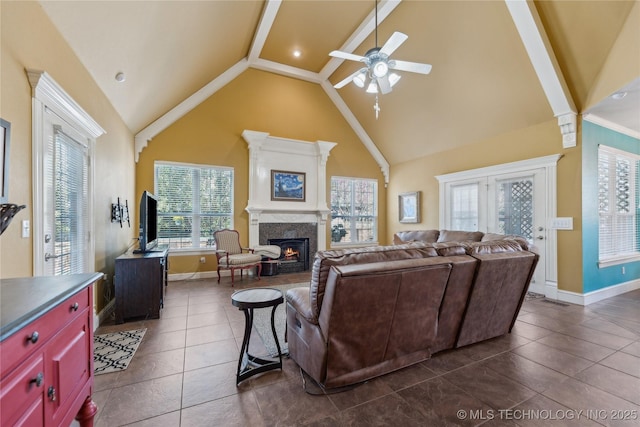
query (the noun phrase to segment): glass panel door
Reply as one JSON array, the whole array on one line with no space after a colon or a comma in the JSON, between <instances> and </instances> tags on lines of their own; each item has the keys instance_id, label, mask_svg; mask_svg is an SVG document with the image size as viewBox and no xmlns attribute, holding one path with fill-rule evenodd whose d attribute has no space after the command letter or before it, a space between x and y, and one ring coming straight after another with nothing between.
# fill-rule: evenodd
<instances>
[{"instance_id":1,"label":"glass panel door","mask_svg":"<svg viewBox=\"0 0 640 427\"><path fill-rule=\"evenodd\" d=\"M504 175L497 175L488 177L488 200L492 201L488 205L489 213L488 232L519 235L527 239L529 243L534 245L541 258L532 281L532 286L536 286L538 293L543 291L537 285L544 287L545 280L544 263L546 232L546 198L544 192L544 169Z\"/></svg>"},{"instance_id":2,"label":"glass panel door","mask_svg":"<svg viewBox=\"0 0 640 427\"><path fill-rule=\"evenodd\" d=\"M88 272L87 260L90 235L88 212L89 194L89 158L87 145L82 143L82 137L76 134L73 129L49 122L51 126L44 157L45 174L44 179L44 259L43 274L48 275L61 275ZM51 117L54 123L57 118Z\"/></svg>"}]
</instances>

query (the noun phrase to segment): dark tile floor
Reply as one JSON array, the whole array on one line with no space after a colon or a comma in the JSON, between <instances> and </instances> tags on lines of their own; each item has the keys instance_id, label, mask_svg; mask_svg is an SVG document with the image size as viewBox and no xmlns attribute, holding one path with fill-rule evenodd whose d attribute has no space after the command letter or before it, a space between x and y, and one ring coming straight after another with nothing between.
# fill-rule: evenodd
<instances>
[{"instance_id":1,"label":"dark tile floor","mask_svg":"<svg viewBox=\"0 0 640 427\"><path fill-rule=\"evenodd\" d=\"M429 360L368 382L349 391L326 395L314 395L304 392L300 371L292 360L284 359L284 370L264 373L236 386L235 376L244 327L244 314L231 305L230 296L236 289L292 283L308 282L308 272L264 277L261 281L246 277L231 287L229 277L217 284L215 280L169 282L162 319L101 326L96 333L146 327L147 332L128 369L123 372L96 376L94 398L99 408L95 426L286 426L301 425L324 426L519 426L552 425L557 426L640 425L640 289L584 307L556 303L542 299L527 299L512 334L460 349L437 354ZM254 338L255 352L260 352L261 341Z\"/></svg>"}]
</instances>

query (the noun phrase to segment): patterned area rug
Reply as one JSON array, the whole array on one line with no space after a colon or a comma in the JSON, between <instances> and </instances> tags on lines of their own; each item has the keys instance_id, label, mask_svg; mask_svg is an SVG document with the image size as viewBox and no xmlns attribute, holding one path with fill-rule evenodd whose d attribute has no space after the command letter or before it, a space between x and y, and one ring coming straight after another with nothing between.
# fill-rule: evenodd
<instances>
[{"instance_id":1,"label":"patterned area rug","mask_svg":"<svg viewBox=\"0 0 640 427\"><path fill-rule=\"evenodd\" d=\"M127 368L146 332L146 328L142 329L117 332L94 336L94 375L116 372Z\"/></svg>"},{"instance_id":2,"label":"patterned area rug","mask_svg":"<svg viewBox=\"0 0 640 427\"><path fill-rule=\"evenodd\" d=\"M271 328L271 308L254 309L254 327L260 336L270 356L277 356L277 349ZM288 353L288 346L284 339L286 328L286 298L285 302L277 306L274 318L274 322L281 350L283 355ZM304 283L290 284L286 285L270 286L269 287L282 290L284 296L287 290L298 287L309 287L309 282Z\"/></svg>"}]
</instances>

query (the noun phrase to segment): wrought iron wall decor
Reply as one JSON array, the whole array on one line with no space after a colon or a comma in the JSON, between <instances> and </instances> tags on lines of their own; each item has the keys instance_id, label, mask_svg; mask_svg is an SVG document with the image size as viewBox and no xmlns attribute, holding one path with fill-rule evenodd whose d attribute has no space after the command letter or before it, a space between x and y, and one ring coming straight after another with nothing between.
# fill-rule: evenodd
<instances>
[{"instance_id":1,"label":"wrought iron wall decor","mask_svg":"<svg viewBox=\"0 0 640 427\"><path fill-rule=\"evenodd\" d=\"M119 222L122 229L122 225L125 220L130 228L130 218L129 213L128 202L126 199L124 205L120 204L120 199L118 196L117 203L111 205L111 222Z\"/></svg>"},{"instance_id":2,"label":"wrought iron wall decor","mask_svg":"<svg viewBox=\"0 0 640 427\"><path fill-rule=\"evenodd\" d=\"M8 203L0 205L0 236L4 232L14 217L18 212L26 207L26 205L21 205L19 206L11 203Z\"/></svg>"}]
</instances>

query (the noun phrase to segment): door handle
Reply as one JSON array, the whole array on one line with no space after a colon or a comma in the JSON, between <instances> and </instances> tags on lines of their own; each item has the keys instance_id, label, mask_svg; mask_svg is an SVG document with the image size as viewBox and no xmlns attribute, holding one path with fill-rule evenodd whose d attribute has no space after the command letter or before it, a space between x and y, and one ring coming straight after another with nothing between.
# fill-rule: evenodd
<instances>
[{"instance_id":1,"label":"door handle","mask_svg":"<svg viewBox=\"0 0 640 427\"><path fill-rule=\"evenodd\" d=\"M543 240L544 238L544 236L540 236L542 235L538 236L535 238L538 240Z\"/></svg>"},{"instance_id":2,"label":"door handle","mask_svg":"<svg viewBox=\"0 0 640 427\"><path fill-rule=\"evenodd\" d=\"M45 253L45 261L49 261L51 259L55 259L60 257L63 255L54 255L47 253Z\"/></svg>"}]
</instances>

